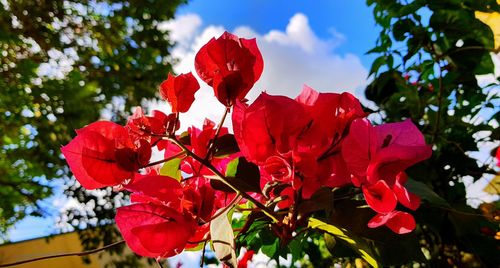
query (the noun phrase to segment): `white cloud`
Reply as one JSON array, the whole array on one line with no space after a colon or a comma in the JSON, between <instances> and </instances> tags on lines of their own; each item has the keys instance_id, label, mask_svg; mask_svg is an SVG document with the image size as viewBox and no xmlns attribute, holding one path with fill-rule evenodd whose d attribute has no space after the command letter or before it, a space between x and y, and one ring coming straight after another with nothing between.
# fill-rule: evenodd
<instances>
[{"instance_id":1,"label":"white cloud","mask_svg":"<svg viewBox=\"0 0 500 268\"><path fill-rule=\"evenodd\" d=\"M340 55L333 50L344 42L345 37L334 29L329 29L331 36L326 39L319 38L309 24L308 18L303 14L297 13L290 20L284 31L275 29L263 34L258 33L249 26L240 26L231 31L237 35L246 38L256 38L264 59L264 71L261 77L247 97L251 100L255 99L262 91L266 91L270 94L277 94L295 97L301 90L303 85L306 84L322 92L337 92L348 91L353 93L366 85L367 70L361 63L359 57L353 54ZM223 26L209 25L203 28L201 18L195 14L180 15L175 20L160 24L170 31L171 39L179 44L172 50L172 57L180 60L174 67L175 73L186 73L192 71L195 75L194 60L196 52L213 37L218 37L226 30ZM211 89L199 79L202 88L195 94L197 99L188 113L182 116L183 128L193 125L200 126L206 116L216 121L222 115L224 108L215 98Z\"/></svg>"},{"instance_id":2,"label":"white cloud","mask_svg":"<svg viewBox=\"0 0 500 268\"><path fill-rule=\"evenodd\" d=\"M184 46L189 45L196 33L202 22L201 18L195 14L185 14L187 15L180 16L176 19L163 22L158 24L157 28L162 31L169 31L169 36L172 40L176 41L178 46Z\"/></svg>"}]
</instances>

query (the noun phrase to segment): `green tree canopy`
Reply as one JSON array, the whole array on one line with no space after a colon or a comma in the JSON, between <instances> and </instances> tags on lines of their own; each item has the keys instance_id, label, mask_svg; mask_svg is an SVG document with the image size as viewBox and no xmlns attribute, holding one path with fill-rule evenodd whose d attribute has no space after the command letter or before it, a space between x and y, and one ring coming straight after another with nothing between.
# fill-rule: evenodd
<instances>
[{"instance_id":1,"label":"green tree canopy","mask_svg":"<svg viewBox=\"0 0 500 268\"><path fill-rule=\"evenodd\" d=\"M122 113L139 104L142 99L154 97L159 83L171 69L169 54L169 49L172 45L168 38L168 33L157 28L158 24L173 17L175 9L183 0L163 1L25 1L0 1L0 123L0 194L2 201L0 208L0 234L4 233L9 226L27 215L40 215L44 213L38 201L51 195L51 179L69 178L69 171L61 157L60 146L67 143L74 134L74 130L98 119L103 108L110 110L115 122L123 119ZM68 190L78 196L84 202L87 194L76 186ZM124 106L116 102L116 96L126 99Z\"/></svg>"}]
</instances>

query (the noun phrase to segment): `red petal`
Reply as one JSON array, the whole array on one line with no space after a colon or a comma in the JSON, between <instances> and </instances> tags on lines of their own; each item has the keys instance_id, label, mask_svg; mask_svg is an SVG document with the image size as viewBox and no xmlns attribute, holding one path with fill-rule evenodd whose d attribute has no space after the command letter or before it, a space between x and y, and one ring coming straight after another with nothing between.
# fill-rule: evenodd
<instances>
[{"instance_id":1,"label":"red petal","mask_svg":"<svg viewBox=\"0 0 500 268\"><path fill-rule=\"evenodd\" d=\"M184 216L178 212L168 207L149 204L135 204L119 208L118 207L115 219L116 223L128 245L134 252L142 256L151 257L168 257L180 253L195 230L195 225L192 218Z\"/></svg>"},{"instance_id":2,"label":"red petal","mask_svg":"<svg viewBox=\"0 0 500 268\"><path fill-rule=\"evenodd\" d=\"M379 148L385 145L385 147L395 144L399 145L408 146L421 146L426 145L424 136L420 131L413 123L410 119L408 119L402 122L392 123L388 123L380 125L375 127L375 131L377 136L378 144ZM384 140L390 135L391 137L388 144L384 144Z\"/></svg>"},{"instance_id":3,"label":"red petal","mask_svg":"<svg viewBox=\"0 0 500 268\"><path fill-rule=\"evenodd\" d=\"M333 149L332 145L338 142L341 138L346 127L356 118L364 117L365 115L358 100L352 95L348 93L336 94L338 93L320 93L305 85L302 92L296 99L300 103L302 103L313 120L310 130L304 139L306 144L311 144L322 145L324 151Z\"/></svg>"},{"instance_id":4,"label":"red petal","mask_svg":"<svg viewBox=\"0 0 500 268\"><path fill-rule=\"evenodd\" d=\"M235 100L240 100L244 98L253 85L259 78L263 69L263 61L262 56L257 47L255 39L247 40L226 32L216 39L212 39L199 50L195 58L195 68L201 79L214 88L215 94L218 100L225 105L229 106L235 103Z\"/></svg>"},{"instance_id":5,"label":"red petal","mask_svg":"<svg viewBox=\"0 0 500 268\"><path fill-rule=\"evenodd\" d=\"M191 106L195 99L194 95L200 87L198 82L191 72L188 73L175 76L169 73L167 79L160 86L160 93L161 97L169 102L172 108L172 113L181 112L187 112Z\"/></svg>"},{"instance_id":6,"label":"red petal","mask_svg":"<svg viewBox=\"0 0 500 268\"><path fill-rule=\"evenodd\" d=\"M239 262L238 260L238 268L247 268L248 266L248 262L251 261L254 255L254 251L252 250L247 250L243 256Z\"/></svg>"},{"instance_id":7,"label":"red petal","mask_svg":"<svg viewBox=\"0 0 500 268\"><path fill-rule=\"evenodd\" d=\"M394 232L398 234L405 234L410 232L414 230L416 226L416 223L412 215L408 213L399 211L394 211L387 214L379 214L373 217L369 222L367 227L374 228L385 225L389 228Z\"/></svg>"},{"instance_id":8,"label":"red petal","mask_svg":"<svg viewBox=\"0 0 500 268\"><path fill-rule=\"evenodd\" d=\"M403 185L404 182L406 182L406 175L402 172L397 178L395 183L393 187L393 190L396 195L399 202L404 206L412 210L416 210L420 205L421 200L420 197L415 194L408 192L406 188ZM405 175L400 175L403 174Z\"/></svg>"},{"instance_id":9,"label":"red petal","mask_svg":"<svg viewBox=\"0 0 500 268\"><path fill-rule=\"evenodd\" d=\"M83 167L82 160L82 153L84 144L82 137L77 136L67 145L62 147L61 150L73 174L80 184L85 188L90 190L105 187L109 185L97 181L92 177L88 174L87 170Z\"/></svg>"},{"instance_id":10,"label":"red petal","mask_svg":"<svg viewBox=\"0 0 500 268\"><path fill-rule=\"evenodd\" d=\"M367 203L371 208L377 212L382 213L388 213L394 210L397 204L397 200L395 195L389 187L385 181L379 181L374 184L368 186L366 185L362 186L362 190Z\"/></svg>"},{"instance_id":11,"label":"red petal","mask_svg":"<svg viewBox=\"0 0 500 268\"><path fill-rule=\"evenodd\" d=\"M87 126L77 131L77 137L61 149L67 160L68 164L76 178L86 189L94 189L106 186L113 186L119 184L124 180L132 177L133 173L118 166L115 156L115 148L123 148L127 146L132 146L127 130L123 127L114 123L106 121L98 121Z\"/></svg>"},{"instance_id":12,"label":"red petal","mask_svg":"<svg viewBox=\"0 0 500 268\"><path fill-rule=\"evenodd\" d=\"M425 140L423 135L409 119L398 123L389 123L374 127L377 138L377 151L376 155L372 157L372 160L368 169L368 179L371 183L381 179L388 181L391 186L394 183L396 175L413 165L430 157L432 153L431 147L425 144Z\"/></svg>"},{"instance_id":13,"label":"red petal","mask_svg":"<svg viewBox=\"0 0 500 268\"><path fill-rule=\"evenodd\" d=\"M295 200L295 192L292 187L288 187L286 188L280 192L280 196L284 197L286 198L282 201L278 202L277 207L281 209L285 209L289 207L294 204Z\"/></svg>"},{"instance_id":14,"label":"red petal","mask_svg":"<svg viewBox=\"0 0 500 268\"><path fill-rule=\"evenodd\" d=\"M376 144L375 134L372 126L368 120L364 119L357 119L352 122L349 130L349 134L344 139L342 143L342 155L350 172L356 177L360 179L366 177L366 171L372 156L375 152L375 142Z\"/></svg>"},{"instance_id":15,"label":"red petal","mask_svg":"<svg viewBox=\"0 0 500 268\"><path fill-rule=\"evenodd\" d=\"M397 211L396 211L386 224L386 226L390 228L393 232L400 234L405 234L410 232L414 230L416 226L416 224L415 220L411 214L405 212Z\"/></svg>"},{"instance_id":16,"label":"red petal","mask_svg":"<svg viewBox=\"0 0 500 268\"><path fill-rule=\"evenodd\" d=\"M128 169L126 170L119 167L115 155L114 140L109 140L97 133L92 131L87 131L81 135L85 144L82 151L82 164L85 169L92 178L101 183L109 185L116 185L133 176L133 168Z\"/></svg>"},{"instance_id":17,"label":"red petal","mask_svg":"<svg viewBox=\"0 0 500 268\"><path fill-rule=\"evenodd\" d=\"M280 153L286 153L295 148L298 137L311 121L304 109L299 103L285 96L273 96L263 93L247 108L241 107L235 108L237 115L233 116L235 136L244 156L250 161L258 163L263 163L270 156Z\"/></svg>"},{"instance_id":18,"label":"red petal","mask_svg":"<svg viewBox=\"0 0 500 268\"><path fill-rule=\"evenodd\" d=\"M148 176L140 177L140 179L135 180L130 184L126 185L125 188L130 191L136 193L140 193L156 198L161 201L166 202L173 202L179 204L182 193L182 188L180 184L177 180L167 176L154 175L152 176Z\"/></svg>"},{"instance_id":19,"label":"red petal","mask_svg":"<svg viewBox=\"0 0 500 268\"><path fill-rule=\"evenodd\" d=\"M265 162L263 168L272 179L272 181L275 181L287 183L291 183L292 175L292 169L290 165L286 160L281 157L277 156L272 156L265 160Z\"/></svg>"},{"instance_id":20,"label":"red petal","mask_svg":"<svg viewBox=\"0 0 500 268\"><path fill-rule=\"evenodd\" d=\"M426 145L418 146L406 146L397 144L393 144L378 151L372 159L368 167L367 172L368 182L374 182L380 180L386 180L391 185L393 184L397 175L416 163L426 159L431 155L432 151L431 147Z\"/></svg>"}]
</instances>

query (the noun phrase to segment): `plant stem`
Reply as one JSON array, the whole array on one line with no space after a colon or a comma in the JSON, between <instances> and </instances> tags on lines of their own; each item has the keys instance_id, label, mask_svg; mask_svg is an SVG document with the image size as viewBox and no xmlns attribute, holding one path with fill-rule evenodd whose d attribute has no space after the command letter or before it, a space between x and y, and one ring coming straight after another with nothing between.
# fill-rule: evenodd
<instances>
[{"instance_id":1,"label":"plant stem","mask_svg":"<svg viewBox=\"0 0 500 268\"><path fill-rule=\"evenodd\" d=\"M182 151L174 155L164 159L153 162L150 163L144 166L143 167L143 168L157 165L158 164L164 163L183 155L187 153L184 151Z\"/></svg>"},{"instance_id":2,"label":"plant stem","mask_svg":"<svg viewBox=\"0 0 500 268\"><path fill-rule=\"evenodd\" d=\"M207 240L206 240L203 245L202 255L201 257L200 264L200 268L203 268L204 264L204 261L206 249Z\"/></svg>"},{"instance_id":3,"label":"plant stem","mask_svg":"<svg viewBox=\"0 0 500 268\"><path fill-rule=\"evenodd\" d=\"M229 209L235 205L240 199L241 201L241 196L240 194L236 194L238 195L226 206L221 210L217 212L212 216L208 222L210 222L227 211Z\"/></svg>"},{"instance_id":4,"label":"plant stem","mask_svg":"<svg viewBox=\"0 0 500 268\"><path fill-rule=\"evenodd\" d=\"M212 139L210 143L209 148L205 157L205 160L210 160L211 156L212 158L213 150L215 149L215 145L216 141L217 140L224 122L230 110L230 107L226 107L225 111L217 127L216 132L213 139Z\"/></svg>"},{"instance_id":5,"label":"plant stem","mask_svg":"<svg viewBox=\"0 0 500 268\"><path fill-rule=\"evenodd\" d=\"M4 264L0 264L0 267L9 267L23 264L38 261L49 259L64 257L75 256L84 256L96 253L110 248L116 246L125 242L124 240L121 240L105 246L91 250L79 252L50 255L36 258L26 260L10 263Z\"/></svg>"},{"instance_id":6,"label":"plant stem","mask_svg":"<svg viewBox=\"0 0 500 268\"><path fill-rule=\"evenodd\" d=\"M159 268L164 268L162 264L161 265L161 260L160 259L156 259L156 263L158 264Z\"/></svg>"}]
</instances>

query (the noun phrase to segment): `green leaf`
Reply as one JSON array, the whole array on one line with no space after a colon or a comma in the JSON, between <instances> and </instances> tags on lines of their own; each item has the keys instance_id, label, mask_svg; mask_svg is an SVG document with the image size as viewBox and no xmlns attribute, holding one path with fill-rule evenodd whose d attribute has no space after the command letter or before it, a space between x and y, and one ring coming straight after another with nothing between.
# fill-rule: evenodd
<instances>
[{"instance_id":1,"label":"green leaf","mask_svg":"<svg viewBox=\"0 0 500 268\"><path fill-rule=\"evenodd\" d=\"M406 39L406 38L405 34L411 31L412 27L415 27L415 23L412 20L408 19L403 19L395 22L393 26L392 31L394 39L398 41L402 41Z\"/></svg>"},{"instance_id":2,"label":"green leaf","mask_svg":"<svg viewBox=\"0 0 500 268\"><path fill-rule=\"evenodd\" d=\"M386 61L386 57L385 56L381 56L377 58L376 58L373 63L370 70L369 75L376 74L382 65L384 65Z\"/></svg>"},{"instance_id":3,"label":"green leaf","mask_svg":"<svg viewBox=\"0 0 500 268\"><path fill-rule=\"evenodd\" d=\"M307 243L307 238L304 232L295 237L288 245L288 248L292 256L292 264L303 257L304 253L304 248Z\"/></svg>"},{"instance_id":4,"label":"green leaf","mask_svg":"<svg viewBox=\"0 0 500 268\"><path fill-rule=\"evenodd\" d=\"M366 54L379 53L383 52L387 50L387 48L382 46L377 46L373 48L365 53Z\"/></svg>"},{"instance_id":5,"label":"green leaf","mask_svg":"<svg viewBox=\"0 0 500 268\"><path fill-rule=\"evenodd\" d=\"M357 252L358 252L363 259L368 262L371 266L375 268L379 267L377 262L367 251L368 246L357 242L349 236L348 230L338 228L333 225L328 224L322 221L312 217L309 219L308 226L310 228L317 229L328 233L348 243L349 246L353 248Z\"/></svg>"},{"instance_id":6,"label":"green leaf","mask_svg":"<svg viewBox=\"0 0 500 268\"><path fill-rule=\"evenodd\" d=\"M279 248L279 239L277 238L275 238L271 243L267 244L263 244L261 248L262 253L271 258L274 258Z\"/></svg>"},{"instance_id":7,"label":"green leaf","mask_svg":"<svg viewBox=\"0 0 500 268\"><path fill-rule=\"evenodd\" d=\"M213 154L217 157L223 156L227 156L227 155L239 152L239 148L236 140L232 134L227 134L217 138L217 139L214 146L215 146L215 154Z\"/></svg>"},{"instance_id":8,"label":"green leaf","mask_svg":"<svg viewBox=\"0 0 500 268\"><path fill-rule=\"evenodd\" d=\"M437 194L428 186L424 183L410 179L409 178L405 185L408 191L418 195L419 196L424 200L425 200L431 204L439 207L450 208L452 208L451 207L448 202Z\"/></svg>"},{"instance_id":9,"label":"green leaf","mask_svg":"<svg viewBox=\"0 0 500 268\"><path fill-rule=\"evenodd\" d=\"M179 158L175 158L171 160L164 163L164 164L160 170L160 175L167 176L171 177L179 181L181 180L181 174L180 167L181 159Z\"/></svg>"},{"instance_id":10,"label":"green leaf","mask_svg":"<svg viewBox=\"0 0 500 268\"><path fill-rule=\"evenodd\" d=\"M260 192L260 172L258 166L252 163L247 161L244 157L239 157L229 162L226 169L226 177L228 181L242 191L247 192ZM222 181L214 179L210 181L211 185L214 189L229 192L234 191L224 183Z\"/></svg>"},{"instance_id":11,"label":"green leaf","mask_svg":"<svg viewBox=\"0 0 500 268\"><path fill-rule=\"evenodd\" d=\"M306 216L311 213L322 210L326 210L331 209L331 207L334 202L334 193L330 188L323 187L316 191L310 199L304 201L299 204L297 210L300 215Z\"/></svg>"},{"instance_id":12,"label":"green leaf","mask_svg":"<svg viewBox=\"0 0 500 268\"><path fill-rule=\"evenodd\" d=\"M484 53L481 59L478 64L474 70L474 73L477 75L481 75L494 73L494 71L495 67L493 62L492 57L489 53Z\"/></svg>"}]
</instances>

